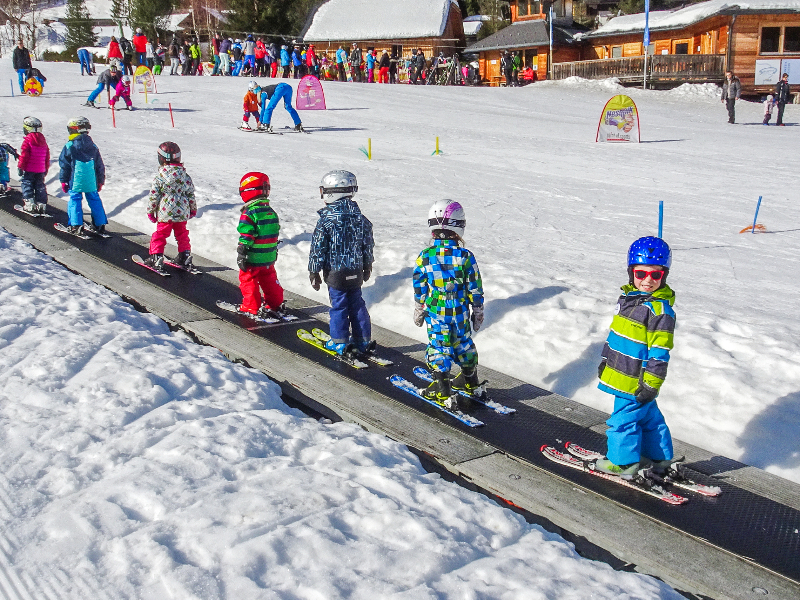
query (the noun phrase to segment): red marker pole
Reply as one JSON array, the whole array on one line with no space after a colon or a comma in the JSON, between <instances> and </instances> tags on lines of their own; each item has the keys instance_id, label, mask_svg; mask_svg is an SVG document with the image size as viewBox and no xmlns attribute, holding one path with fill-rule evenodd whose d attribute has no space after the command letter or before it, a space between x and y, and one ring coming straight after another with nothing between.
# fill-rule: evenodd
<instances>
[{"instance_id":1,"label":"red marker pole","mask_svg":"<svg viewBox=\"0 0 800 600\"><path fill-rule=\"evenodd\" d=\"M116 126L115 121L115 110L112 106L112 125L115 129Z\"/></svg>"},{"instance_id":2,"label":"red marker pole","mask_svg":"<svg viewBox=\"0 0 800 600\"><path fill-rule=\"evenodd\" d=\"M173 129L175 127L174 123L174 119L172 110L171 103L168 103L169 109L172 125Z\"/></svg>"}]
</instances>

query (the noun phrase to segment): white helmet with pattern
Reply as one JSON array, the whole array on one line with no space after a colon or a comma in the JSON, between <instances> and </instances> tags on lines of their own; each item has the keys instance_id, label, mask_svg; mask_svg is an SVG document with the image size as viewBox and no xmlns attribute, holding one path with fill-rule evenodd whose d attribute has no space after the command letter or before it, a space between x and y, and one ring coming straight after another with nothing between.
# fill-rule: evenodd
<instances>
[{"instance_id":1,"label":"white helmet with pattern","mask_svg":"<svg viewBox=\"0 0 800 600\"><path fill-rule=\"evenodd\" d=\"M37 117L28 116L23 119L23 132L26 134L33 132L42 132L42 123Z\"/></svg>"},{"instance_id":2,"label":"white helmet with pattern","mask_svg":"<svg viewBox=\"0 0 800 600\"><path fill-rule=\"evenodd\" d=\"M459 237L463 237L466 224L466 216L463 207L456 201L444 199L446 200L437 200L431 207L428 214L428 224L431 231L440 230L446 230L456 233Z\"/></svg>"},{"instance_id":3,"label":"white helmet with pattern","mask_svg":"<svg viewBox=\"0 0 800 600\"><path fill-rule=\"evenodd\" d=\"M351 197L358 191L358 186L356 177L353 173L343 170L335 170L324 175L321 181L320 190L321 198L328 204L332 203L342 198Z\"/></svg>"}]
</instances>

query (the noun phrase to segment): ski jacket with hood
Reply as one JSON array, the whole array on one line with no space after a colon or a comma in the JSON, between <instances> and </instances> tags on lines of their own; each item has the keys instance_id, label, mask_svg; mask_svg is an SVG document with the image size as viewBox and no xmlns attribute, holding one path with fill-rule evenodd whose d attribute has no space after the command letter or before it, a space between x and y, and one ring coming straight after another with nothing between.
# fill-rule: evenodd
<instances>
[{"instance_id":1,"label":"ski jacket with hood","mask_svg":"<svg viewBox=\"0 0 800 600\"><path fill-rule=\"evenodd\" d=\"M286 48L282 48L280 54L280 59L282 68L283 67L289 66L290 62L290 57L287 49Z\"/></svg>"},{"instance_id":2,"label":"ski jacket with hood","mask_svg":"<svg viewBox=\"0 0 800 600\"><path fill-rule=\"evenodd\" d=\"M27 69L31 68L32 65L29 50L26 48L22 48L16 47L13 52L12 58L12 62L14 70Z\"/></svg>"},{"instance_id":3,"label":"ski jacket with hood","mask_svg":"<svg viewBox=\"0 0 800 600\"><path fill-rule=\"evenodd\" d=\"M269 266L275 263L277 259L277 248L278 236L280 228L278 216L269 204L269 199L262 197L247 202L241 210L241 214L237 230L239 234L239 244L247 249L246 257L247 263L253 266Z\"/></svg>"},{"instance_id":4,"label":"ski jacket with hood","mask_svg":"<svg viewBox=\"0 0 800 600\"><path fill-rule=\"evenodd\" d=\"M37 173L45 173L49 170L50 154L49 148L44 136L41 132L31 132L26 135L20 149L18 164L18 168L26 172Z\"/></svg>"},{"instance_id":5,"label":"ski jacket with hood","mask_svg":"<svg viewBox=\"0 0 800 600\"><path fill-rule=\"evenodd\" d=\"M192 180L182 164L172 164L168 163L160 167L151 186L148 204L147 213L155 216L158 222L184 222L195 215L197 211L197 206L195 198L195 191Z\"/></svg>"},{"instance_id":6,"label":"ski jacket with hood","mask_svg":"<svg viewBox=\"0 0 800 600\"><path fill-rule=\"evenodd\" d=\"M143 34L137 34L132 37L132 43L137 53L145 53L146 51L147 37Z\"/></svg>"},{"instance_id":7,"label":"ski jacket with hood","mask_svg":"<svg viewBox=\"0 0 800 600\"><path fill-rule=\"evenodd\" d=\"M599 389L624 398L635 399L636 390L642 382L659 391L665 379L673 341L676 316L672 307L676 298L673 290L665 284L652 293L641 292L629 284L622 287L623 294L618 301L608 337L602 352L603 367L600 377Z\"/></svg>"},{"instance_id":8,"label":"ski jacket with hood","mask_svg":"<svg viewBox=\"0 0 800 600\"><path fill-rule=\"evenodd\" d=\"M108 57L109 59L113 58L122 59L123 57L119 43L115 41L110 41L108 47Z\"/></svg>"},{"instance_id":9,"label":"ski jacket with hood","mask_svg":"<svg viewBox=\"0 0 800 600\"><path fill-rule=\"evenodd\" d=\"M458 240L446 239L434 239L432 245L421 252L416 261L413 275L414 297L416 302L425 305L429 313L445 319L450 318L462 320L469 315L468 305L483 306L484 300L481 276L474 255L467 249L459 245Z\"/></svg>"},{"instance_id":10,"label":"ski jacket with hood","mask_svg":"<svg viewBox=\"0 0 800 600\"><path fill-rule=\"evenodd\" d=\"M104 164L98 149L88 134L70 134L70 139L64 147L59 158L60 173L59 178L61 183L67 183L70 192L96 192L105 182L105 171Z\"/></svg>"},{"instance_id":11,"label":"ski jacket with hood","mask_svg":"<svg viewBox=\"0 0 800 600\"><path fill-rule=\"evenodd\" d=\"M362 214L357 204L349 197L344 197L317 211L320 216L313 234L309 256L308 271L316 273L322 272L327 285L335 289L345 290L360 287L363 283L363 272L365 267L371 268L374 259L373 254L374 244L372 223Z\"/></svg>"}]
</instances>

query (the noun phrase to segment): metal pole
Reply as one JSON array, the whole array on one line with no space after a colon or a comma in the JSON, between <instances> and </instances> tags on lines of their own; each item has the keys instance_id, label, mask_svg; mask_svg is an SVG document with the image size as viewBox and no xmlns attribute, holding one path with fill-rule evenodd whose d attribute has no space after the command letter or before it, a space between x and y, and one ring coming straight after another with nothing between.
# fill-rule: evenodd
<instances>
[{"instance_id":1,"label":"metal pole","mask_svg":"<svg viewBox=\"0 0 800 600\"><path fill-rule=\"evenodd\" d=\"M649 6L650 2L649 0L645 0L645 25L643 41L644 52L643 71L643 89L646 89L647 81L647 71L648 53L650 37L649 32Z\"/></svg>"},{"instance_id":2,"label":"metal pole","mask_svg":"<svg viewBox=\"0 0 800 600\"><path fill-rule=\"evenodd\" d=\"M553 4L551 4L549 10L549 16L550 20L549 29L550 44L549 67L549 79L553 80L553 17L554 13L553 8Z\"/></svg>"},{"instance_id":3,"label":"metal pole","mask_svg":"<svg viewBox=\"0 0 800 600\"><path fill-rule=\"evenodd\" d=\"M658 237L663 239L663 210L664 204L663 200L659 202L659 214Z\"/></svg>"},{"instance_id":4,"label":"metal pole","mask_svg":"<svg viewBox=\"0 0 800 600\"><path fill-rule=\"evenodd\" d=\"M753 235L756 231L757 220L758 214L762 200L762 196L759 196L759 197L755 214L753 224L752 231Z\"/></svg>"}]
</instances>

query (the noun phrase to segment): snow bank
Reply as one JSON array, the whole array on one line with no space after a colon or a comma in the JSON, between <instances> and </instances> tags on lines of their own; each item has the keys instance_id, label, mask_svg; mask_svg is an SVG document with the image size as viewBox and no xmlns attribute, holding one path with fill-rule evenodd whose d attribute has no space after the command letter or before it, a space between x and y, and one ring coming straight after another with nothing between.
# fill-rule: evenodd
<instances>
[{"instance_id":1,"label":"snow bank","mask_svg":"<svg viewBox=\"0 0 800 600\"><path fill-rule=\"evenodd\" d=\"M452 0L405 0L401 2L390 0L328 0L317 9L310 26L303 37L306 42L320 41L402 39L438 36L443 34L452 4L458 5Z\"/></svg>"},{"instance_id":2,"label":"snow bank","mask_svg":"<svg viewBox=\"0 0 800 600\"><path fill-rule=\"evenodd\" d=\"M485 498L424 472L415 457L402 445L347 424L318 423L281 403L279 387L257 372L230 363L212 348L198 346L150 314L140 314L113 294L54 264L50 259L0 229L0 462L1 565L5 579L11 573L22 598L173 598L177 600L282 597L372 599L377 597L442 598L625 598L679 600L680 596L658 581L580 558L570 545Z\"/></svg>"},{"instance_id":3,"label":"snow bank","mask_svg":"<svg viewBox=\"0 0 800 600\"><path fill-rule=\"evenodd\" d=\"M537 89L549 87L576 90L604 92L627 95L633 97L648 97L663 100L671 99L683 101L719 102L721 92L719 86L713 83L695 84L686 83L667 91L644 90L640 87L623 86L619 79L614 77L600 80L591 80L573 76L562 80L554 81L550 80L536 83Z\"/></svg>"}]
</instances>

